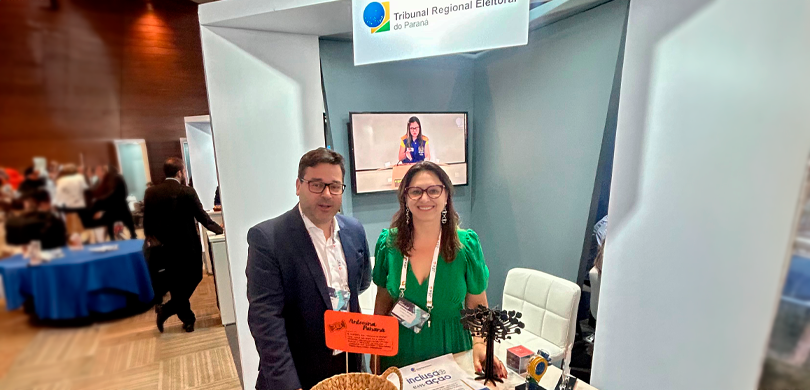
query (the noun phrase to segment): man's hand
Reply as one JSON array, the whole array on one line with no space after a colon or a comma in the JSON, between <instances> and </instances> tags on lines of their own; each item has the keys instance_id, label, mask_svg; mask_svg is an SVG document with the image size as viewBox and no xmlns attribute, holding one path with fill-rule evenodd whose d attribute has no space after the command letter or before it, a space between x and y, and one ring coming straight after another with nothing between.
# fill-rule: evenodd
<instances>
[{"instance_id":1,"label":"man's hand","mask_svg":"<svg viewBox=\"0 0 810 390\"><path fill-rule=\"evenodd\" d=\"M94 214L94 219L101 219L104 213L104 211L99 211Z\"/></svg>"}]
</instances>

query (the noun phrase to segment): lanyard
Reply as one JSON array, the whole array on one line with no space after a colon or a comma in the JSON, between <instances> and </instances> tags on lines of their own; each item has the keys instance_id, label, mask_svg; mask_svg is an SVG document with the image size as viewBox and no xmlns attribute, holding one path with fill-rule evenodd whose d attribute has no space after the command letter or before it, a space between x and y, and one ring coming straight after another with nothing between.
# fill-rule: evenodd
<instances>
[{"instance_id":1,"label":"lanyard","mask_svg":"<svg viewBox=\"0 0 810 390\"><path fill-rule=\"evenodd\" d=\"M341 290L348 285L342 277L343 264L336 253L336 241L334 227L334 221L330 225L331 235L329 239L324 241L324 250L323 255L327 264L326 276L327 278L327 285L336 290ZM333 281L336 281L337 287L333 286Z\"/></svg>"},{"instance_id":2,"label":"lanyard","mask_svg":"<svg viewBox=\"0 0 810 390\"><path fill-rule=\"evenodd\" d=\"M427 294L427 309L430 314L433 306L433 294L435 277L437 266L440 247L440 238L437 242L434 252L432 261ZM402 298L406 289L407 270L409 261L409 256L403 256L403 264L400 283L400 298Z\"/></svg>"}]
</instances>

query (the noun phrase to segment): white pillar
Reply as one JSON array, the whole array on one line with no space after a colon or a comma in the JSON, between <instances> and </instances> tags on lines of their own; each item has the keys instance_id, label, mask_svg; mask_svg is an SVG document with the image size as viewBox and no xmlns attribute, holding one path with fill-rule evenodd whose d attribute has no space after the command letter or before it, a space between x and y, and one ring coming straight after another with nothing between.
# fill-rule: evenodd
<instances>
[{"instance_id":1,"label":"white pillar","mask_svg":"<svg viewBox=\"0 0 810 390\"><path fill-rule=\"evenodd\" d=\"M309 35L285 34L248 30L201 26L201 33L209 101L226 234L226 241L231 272L244 383L246 389L254 389L258 370L258 354L247 324L246 268L247 252L246 234L249 228L261 221L275 217L292 208L297 202L294 187L299 159L307 151L324 145L322 114L323 108L320 78L318 37Z\"/></svg>"}]
</instances>

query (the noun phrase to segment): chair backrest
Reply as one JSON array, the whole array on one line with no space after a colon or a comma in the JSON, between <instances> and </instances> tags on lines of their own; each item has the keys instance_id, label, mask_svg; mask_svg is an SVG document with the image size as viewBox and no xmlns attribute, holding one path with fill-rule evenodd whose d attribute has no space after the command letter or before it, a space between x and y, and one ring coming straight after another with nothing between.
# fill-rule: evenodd
<instances>
[{"instance_id":1,"label":"chair backrest","mask_svg":"<svg viewBox=\"0 0 810 390\"><path fill-rule=\"evenodd\" d=\"M549 342L564 350L567 344L573 344L576 331L576 317L581 291L578 285L570 281L535 270L518 268L509 271L505 283L503 298L503 309L520 311L523 315L522 320L525 325L524 332L528 332Z\"/></svg>"}]
</instances>

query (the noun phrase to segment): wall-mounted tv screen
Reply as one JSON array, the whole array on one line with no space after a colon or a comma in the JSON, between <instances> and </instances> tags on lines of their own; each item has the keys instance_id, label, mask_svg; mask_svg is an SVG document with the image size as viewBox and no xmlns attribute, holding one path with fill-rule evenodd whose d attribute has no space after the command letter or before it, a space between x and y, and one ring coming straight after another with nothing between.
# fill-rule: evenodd
<instances>
[{"instance_id":1,"label":"wall-mounted tv screen","mask_svg":"<svg viewBox=\"0 0 810 390\"><path fill-rule=\"evenodd\" d=\"M431 161L441 166L447 173L454 185L468 185L467 120L467 112L430 113L410 112L392 113L370 112L368 113L350 113L349 140L350 144L353 179L353 189L355 193L366 193L398 190L402 178L412 165L421 161Z\"/></svg>"}]
</instances>

